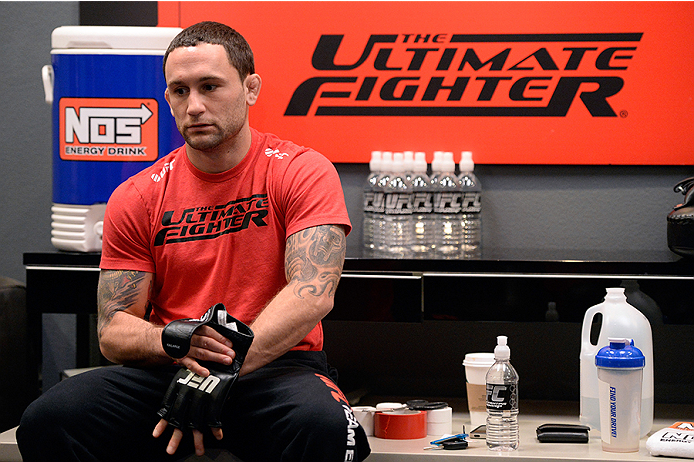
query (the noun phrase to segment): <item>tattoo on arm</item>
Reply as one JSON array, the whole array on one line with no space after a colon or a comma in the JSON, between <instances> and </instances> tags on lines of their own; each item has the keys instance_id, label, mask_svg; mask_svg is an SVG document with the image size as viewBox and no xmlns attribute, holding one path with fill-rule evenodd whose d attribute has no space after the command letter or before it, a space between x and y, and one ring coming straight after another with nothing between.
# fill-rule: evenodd
<instances>
[{"instance_id":1,"label":"tattoo on arm","mask_svg":"<svg viewBox=\"0 0 694 462\"><path fill-rule=\"evenodd\" d=\"M288 281L296 281L295 293L297 297L303 298L306 293L317 297L326 293L333 298L343 267L346 249L346 240L343 227L336 225L324 225L304 230L291 235L287 240L285 255L286 276Z\"/></svg>"},{"instance_id":2,"label":"tattoo on arm","mask_svg":"<svg viewBox=\"0 0 694 462\"><path fill-rule=\"evenodd\" d=\"M143 288L142 284L145 279L146 273L135 271L122 271L103 271L100 276L98 288L98 320L97 331L100 338L104 328L110 323L117 312L126 310L134 306L140 301L143 296L142 291L148 289Z\"/></svg>"}]
</instances>

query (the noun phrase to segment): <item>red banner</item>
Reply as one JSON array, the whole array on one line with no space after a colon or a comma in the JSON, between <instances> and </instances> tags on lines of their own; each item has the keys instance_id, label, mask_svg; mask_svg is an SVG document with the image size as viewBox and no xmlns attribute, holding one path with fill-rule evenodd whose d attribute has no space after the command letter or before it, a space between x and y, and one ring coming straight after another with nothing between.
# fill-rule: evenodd
<instances>
[{"instance_id":1,"label":"red banner","mask_svg":"<svg viewBox=\"0 0 694 462\"><path fill-rule=\"evenodd\" d=\"M251 111L251 124L257 128L317 149L334 162L368 162L371 150L426 151L430 162L433 151L473 151L476 164L556 164L684 165L693 163L694 77L694 2L427 2L292 2L204 2L159 2L159 26L186 26L206 19L226 23L244 35L255 52L257 71L264 81L258 104Z\"/></svg>"}]
</instances>

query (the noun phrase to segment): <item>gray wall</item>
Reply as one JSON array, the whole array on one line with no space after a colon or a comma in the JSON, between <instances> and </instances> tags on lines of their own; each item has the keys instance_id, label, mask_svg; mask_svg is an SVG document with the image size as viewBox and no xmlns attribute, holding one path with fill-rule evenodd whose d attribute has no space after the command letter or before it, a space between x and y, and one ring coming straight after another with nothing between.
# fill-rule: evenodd
<instances>
[{"instance_id":1,"label":"gray wall","mask_svg":"<svg viewBox=\"0 0 694 462\"><path fill-rule=\"evenodd\" d=\"M78 25L79 15L78 2L0 2L0 66L2 77L0 81L0 91L3 96L2 110L3 114L0 118L0 198L0 274L25 282L22 258L23 252L51 250L50 235L50 212L52 193L52 174L51 115L50 106L45 103L41 74L42 65L50 64L51 33L54 28L63 25Z\"/></svg>"},{"instance_id":2,"label":"gray wall","mask_svg":"<svg viewBox=\"0 0 694 462\"><path fill-rule=\"evenodd\" d=\"M79 25L79 10L77 2L0 2L0 66L1 72L0 91L3 96L3 115L0 122L0 196L0 275L26 282L22 261L24 251L49 251L53 249L50 240L50 211L52 199L52 160L51 107L45 103L41 74L42 65L50 64L51 33L54 28L64 25ZM75 318L70 315L44 315L44 376L52 378L47 383L55 383L62 369L74 367L75 349Z\"/></svg>"}]
</instances>

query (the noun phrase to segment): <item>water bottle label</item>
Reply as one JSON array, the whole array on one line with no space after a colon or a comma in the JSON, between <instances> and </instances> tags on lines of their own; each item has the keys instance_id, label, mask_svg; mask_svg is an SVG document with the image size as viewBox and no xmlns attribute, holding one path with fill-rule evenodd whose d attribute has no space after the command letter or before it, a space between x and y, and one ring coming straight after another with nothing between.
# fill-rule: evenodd
<instances>
[{"instance_id":1,"label":"water bottle label","mask_svg":"<svg viewBox=\"0 0 694 462\"><path fill-rule=\"evenodd\" d=\"M363 211L366 212L373 212L374 210L374 196L375 196L373 191L367 191L369 192L364 192L363 199Z\"/></svg>"},{"instance_id":2,"label":"water bottle label","mask_svg":"<svg viewBox=\"0 0 694 462\"><path fill-rule=\"evenodd\" d=\"M461 210L461 204L462 194L459 192L440 192L434 194L433 201L433 209L435 213L452 214L458 214Z\"/></svg>"},{"instance_id":3,"label":"water bottle label","mask_svg":"<svg viewBox=\"0 0 694 462\"><path fill-rule=\"evenodd\" d=\"M385 211L385 194L382 192L374 192L373 195L373 212L376 213L384 213Z\"/></svg>"},{"instance_id":4,"label":"water bottle label","mask_svg":"<svg viewBox=\"0 0 694 462\"><path fill-rule=\"evenodd\" d=\"M481 194L478 192L466 192L462 198L461 211L464 213L479 213L481 209Z\"/></svg>"},{"instance_id":5,"label":"water bottle label","mask_svg":"<svg viewBox=\"0 0 694 462\"><path fill-rule=\"evenodd\" d=\"M504 385L500 384L493 384L487 383L486 388L486 392L487 396L486 403L487 410L496 410L501 411L518 409L518 389L517 384L508 384Z\"/></svg>"},{"instance_id":6,"label":"water bottle label","mask_svg":"<svg viewBox=\"0 0 694 462\"><path fill-rule=\"evenodd\" d=\"M433 209L433 195L428 192L415 192L413 195L413 213L431 213Z\"/></svg>"},{"instance_id":7,"label":"water bottle label","mask_svg":"<svg viewBox=\"0 0 694 462\"><path fill-rule=\"evenodd\" d=\"M395 215L412 214L412 194L388 193L385 196L385 213L389 215Z\"/></svg>"}]
</instances>

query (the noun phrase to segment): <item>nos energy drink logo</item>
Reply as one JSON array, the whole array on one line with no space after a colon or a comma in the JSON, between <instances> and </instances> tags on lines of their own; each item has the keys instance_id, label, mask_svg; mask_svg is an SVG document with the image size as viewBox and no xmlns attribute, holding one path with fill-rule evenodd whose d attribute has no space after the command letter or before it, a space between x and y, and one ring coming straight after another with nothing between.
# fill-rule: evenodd
<instances>
[{"instance_id":1,"label":"nos energy drink logo","mask_svg":"<svg viewBox=\"0 0 694 462\"><path fill-rule=\"evenodd\" d=\"M60 158L64 160L95 161L155 161L158 157L158 103L156 99L142 98L61 98L59 106L60 142Z\"/></svg>"}]
</instances>

